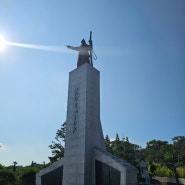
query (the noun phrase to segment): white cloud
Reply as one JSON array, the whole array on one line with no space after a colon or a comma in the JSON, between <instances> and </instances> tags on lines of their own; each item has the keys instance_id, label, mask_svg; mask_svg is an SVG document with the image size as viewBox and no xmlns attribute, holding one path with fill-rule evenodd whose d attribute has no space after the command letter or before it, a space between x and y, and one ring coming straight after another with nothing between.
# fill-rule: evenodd
<instances>
[{"instance_id":1,"label":"white cloud","mask_svg":"<svg viewBox=\"0 0 185 185\"><path fill-rule=\"evenodd\" d=\"M8 147L2 143L0 141L0 150L3 151L7 151L8 149Z\"/></svg>"}]
</instances>

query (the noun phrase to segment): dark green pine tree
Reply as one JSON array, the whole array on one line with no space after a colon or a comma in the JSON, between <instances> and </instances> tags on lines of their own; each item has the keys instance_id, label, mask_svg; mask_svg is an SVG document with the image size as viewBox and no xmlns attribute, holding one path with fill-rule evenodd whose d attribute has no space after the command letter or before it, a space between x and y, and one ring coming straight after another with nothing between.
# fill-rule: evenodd
<instances>
[{"instance_id":1,"label":"dark green pine tree","mask_svg":"<svg viewBox=\"0 0 185 185\"><path fill-rule=\"evenodd\" d=\"M113 153L112 149L112 145L108 135L106 135L104 141L105 139L105 145L108 152Z\"/></svg>"},{"instance_id":2,"label":"dark green pine tree","mask_svg":"<svg viewBox=\"0 0 185 185\"><path fill-rule=\"evenodd\" d=\"M50 148L52 152L52 156L48 157L50 161L50 163L56 162L57 160L61 159L64 155L64 145L65 141L66 127L66 123L64 122L61 126L61 128L57 130L55 138L55 140L54 142L53 140L51 145L49 145L49 149Z\"/></svg>"}]
</instances>

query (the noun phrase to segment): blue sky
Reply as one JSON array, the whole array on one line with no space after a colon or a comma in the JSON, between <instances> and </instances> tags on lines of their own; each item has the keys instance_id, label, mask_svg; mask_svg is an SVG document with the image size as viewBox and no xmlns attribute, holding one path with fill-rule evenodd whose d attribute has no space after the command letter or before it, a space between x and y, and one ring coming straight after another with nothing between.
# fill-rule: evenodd
<instances>
[{"instance_id":1,"label":"blue sky","mask_svg":"<svg viewBox=\"0 0 185 185\"><path fill-rule=\"evenodd\" d=\"M128 137L130 141L144 147L149 140L156 139L170 141L174 136L185 135L185 33L185 0L157 0L153 1L143 0L118 0L114 1L100 0L91 1L85 0L72 1L50 0L12 0L0 0L0 33L10 42L29 44L61 47L61 52L46 51L8 45L5 50L0 53L0 146L0 163L4 165L11 165L13 161L17 161L19 165L29 165L33 161L39 163L47 162L51 152L48 146L54 138L57 130L66 118L68 82L68 73L76 67L77 53L70 51L64 46L68 45L78 46L83 38L89 41L89 31L93 32L94 49L98 58L94 63L94 67L100 71L101 77L101 119L104 135L108 134L111 139L118 133L120 137Z\"/></svg>"}]
</instances>

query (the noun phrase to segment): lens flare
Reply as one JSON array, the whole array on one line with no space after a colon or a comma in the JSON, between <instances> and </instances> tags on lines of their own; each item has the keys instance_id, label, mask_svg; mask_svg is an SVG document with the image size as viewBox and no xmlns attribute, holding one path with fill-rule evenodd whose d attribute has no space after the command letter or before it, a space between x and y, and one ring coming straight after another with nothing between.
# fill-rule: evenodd
<instances>
[{"instance_id":1,"label":"lens flare","mask_svg":"<svg viewBox=\"0 0 185 185\"><path fill-rule=\"evenodd\" d=\"M5 47L7 43L4 37L0 36L0 50L3 50Z\"/></svg>"},{"instance_id":2,"label":"lens flare","mask_svg":"<svg viewBox=\"0 0 185 185\"><path fill-rule=\"evenodd\" d=\"M0 50L3 50L4 49L6 45L11 46L20 47L30 49L40 50L53 52L66 53L73 53L73 51L68 50L66 46L54 46L42 45L30 44L24 43L12 42L5 40L6 39L2 36L0 36Z\"/></svg>"},{"instance_id":3,"label":"lens flare","mask_svg":"<svg viewBox=\"0 0 185 185\"><path fill-rule=\"evenodd\" d=\"M12 46L25 48L30 49L32 49L46 51L52 52L65 53L75 53L72 51L68 50L66 46L54 46L42 45L30 44L22 43L12 42L6 41L6 44Z\"/></svg>"}]
</instances>

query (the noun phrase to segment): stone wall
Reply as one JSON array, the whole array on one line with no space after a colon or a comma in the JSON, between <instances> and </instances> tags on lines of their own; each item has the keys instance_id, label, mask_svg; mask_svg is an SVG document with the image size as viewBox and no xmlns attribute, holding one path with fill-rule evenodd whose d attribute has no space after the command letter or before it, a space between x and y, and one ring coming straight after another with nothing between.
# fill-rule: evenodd
<instances>
[{"instance_id":1,"label":"stone wall","mask_svg":"<svg viewBox=\"0 0 185 185\"><path fill-rule=\"evenodd\" d=\"M48 167L43 169L38 173L36 175L36 185L53 185L51 184L55 185L59 185L56 183L60 183L61 179L62 181L63 175L63 166L64 160L63 158L58 161L54 163ZM46 182L47 180L47 184ZM62 185L61 183L60 185ZM62 175L59 175L60 174Z\"/></svg>"},{"instance_id":2,"label":"stone wall","mask_svg":"<svg viewBox=\"0 0 185 185\"><path fill-rule=\"evenodd\" d=\"M96 160L101 162L119 171L121 176L120 179L120 185L136 185L137 183L137 169L133 166L125 161L111 154L112 153L102 151L96 148L94 148L94 161L96 161Z\"/></svg>"}]
</instances>

